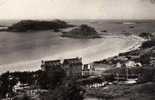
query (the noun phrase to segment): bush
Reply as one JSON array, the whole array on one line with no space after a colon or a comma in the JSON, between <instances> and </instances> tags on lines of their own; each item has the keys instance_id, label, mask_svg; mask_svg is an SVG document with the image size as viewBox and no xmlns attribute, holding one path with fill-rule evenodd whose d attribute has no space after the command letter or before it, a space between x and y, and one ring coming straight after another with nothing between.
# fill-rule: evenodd
<instances>
[{"instance_id":1,"label":"bush","mask_svg":"<svg viewBox=\"0 0 155 100\"><path fill-rule=\"evenodd\" d=\"M143 43L141 47L144 48L149 48L155 46L155 39L151 40L150 40Z\"/></svg>"},{"instance_id":2,"label":"bush","mask_svg":"<svg viewBox=\"0 0 155 100\"><path fill-rule=\"evenodd\" d=\"M138 82L141 83L147 82L151 82L155 81L155 68L153 67L145 67L144 69L143 67L141 74L138 79Z\"/></svg>"}]
</instances>

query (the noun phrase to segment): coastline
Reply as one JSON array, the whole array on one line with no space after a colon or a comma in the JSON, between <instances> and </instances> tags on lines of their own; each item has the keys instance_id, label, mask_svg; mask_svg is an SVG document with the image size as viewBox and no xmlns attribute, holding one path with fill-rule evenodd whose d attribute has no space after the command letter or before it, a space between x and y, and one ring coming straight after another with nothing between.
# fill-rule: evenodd
<instances>
[{"instance_id":1,"label":"coastline","mask_svg":"<svg viewBox=\"0 0 155 100\"><path fill-rule=\"evenodd\" d=\"M119 50L120 49L112 50L113 53L107 52L111 54L100 55L102 54L102 49L105 50L107 50L102 46L106 45L104 43L100 43L100 44L96 46L97 45L94 45L90 47L80 50L75 51L74 53L78 55L75 56L85 55L85 56L81 58L85 59L82 61L85 63L92 63L90 62L95 61L105 59L109 57L112 57L118 55L120 53L128 52L139 48L141 45L141 44L144 40L144 39L138 36L132 35L133 36L129 36L119 35L121 36L113 35L107 35L109 36L104 36L108 41L112 43L114 41L111 41L115 38L119 40L120 38L120 42L127 41L125 42L129 42L133 41L133 43L131 43L129 47L125 47L125 49ZM45 60L60 59L64 59L68 57L68 58L71 57L76 57L74 56L70 53L71 51L70 52L66 52L58 55L46 57L40 59L28 61L19 62L10 64L0 65L0 72L1 70L0 74L1 74L9 70L10 71L12 72L17 71L35 71L40 69L41 60ZM88 57L91 56L87 54L83 54L83 52L88 52L88 50L92 50L93 49L101 49L101 52L100 50L98 55L94 58ZM93 53L91 54L98 52L96 51L90 51L90 54ZM109 49L112 49L113 45L112 47L107 48ZM122 48L124 48L123 46ZM109 51L108 49L107 51ZM108 40L109 39L111 40ZM119 45L119 42L118 43ZM19 70L16 70L17 69Z\"/></svg>"}]
</instances>

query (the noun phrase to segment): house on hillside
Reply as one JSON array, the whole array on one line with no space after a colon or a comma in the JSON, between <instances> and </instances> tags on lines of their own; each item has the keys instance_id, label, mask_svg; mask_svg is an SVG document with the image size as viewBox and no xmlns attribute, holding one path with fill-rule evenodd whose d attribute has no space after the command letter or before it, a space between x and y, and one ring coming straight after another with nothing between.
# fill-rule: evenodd
<instances>
[{"instance_id":1,"label":"house on hillside","mask_svg":"<svg viewBox=\"0 0 155 100\"><path fill-rule=\"evenodd\" d=\"M75 57L77 58L65 59L64 58L63 65L63 69L66 71L66 75L69 76L81 76L82 74L82 64L83 66L82 62L82 58Z\"/></svg>"},{"instance_id":2,"label":"house on hillside","mask_svg":"<svg viewBox=\"0 0 155 100\"><path fill-rule=\"evenodd\" d=\"M116 68L118 68L114 71L113 75L114 73L115 79L116 79L120 81L121 80L125 81L126 80L133 79L134 77L134 79L138 77L138 74L142 66L141 63L129 60L124 62L119 62L116 64Z\"/></svg>"},{"instance_id":3,"label":"house on hillside","mask_svg":"<svg viewBox=\"0 0 155 100\"><path fill-rule=\"evenodd\" d=\"M82 70L82 76L86 76L93 75L93 74L95 70L94 66L93 66L90 64L84 64Z\"/></svg>"},{"instance_id":4,"label":"house on hillside","mask_svg":"<svg viewBox=\"0 0 155 100\"><path fill-rule=\"evenodd\" d=\"M89 64L84 64L82 71L89 71L91 67Z\"/></svg>"}]
</instances>

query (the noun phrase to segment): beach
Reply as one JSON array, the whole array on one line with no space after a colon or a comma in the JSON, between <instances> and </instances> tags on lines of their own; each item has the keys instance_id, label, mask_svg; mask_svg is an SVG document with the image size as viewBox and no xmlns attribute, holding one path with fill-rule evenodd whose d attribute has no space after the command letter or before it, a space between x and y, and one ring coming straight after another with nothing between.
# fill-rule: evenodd
<instances>
[{"instance_id":1,"label":"beach","mask_svg":"<svg viewBox=\"0 0 155 100\"><path fill-rule=\"evenodd\" d=\"M17 40L19 39L16 39L17 43L12 46L11 44L10 48L17 50L12 53L10 53L10 57L7 58L10 63L2 63L0 66L0 73L3 73L7 71L31 71L40 70L41 60L52 60L59 59L61 60L66 58L81 57L82 57L83 61L83 63L90 63L94 61L101 60L110 57L118 55L120 53L130 51L138 48L144 40L144 39L134 35L129 36L119 35L102 35L103 38L97 39L79 39L63 38L56 34L51 37L48 36L50 35L46 32L50 32L51 31L47 31L43 33L47 33L46 36L42 34L37 33L36 32L38 38L34 37L32 39L34 40L26 41L26 40L20 43ZM27 45L31 46L35 45L35 48L33 47L28 47L26 49L20 48ZM18 59L14 58L13 60L14 55L18 56ZM37 41L38 39L40 43L33 41ZM48 42L50 43L46 46L47 41ZM0 59L4 59L1 55ZM45 37L43 38L39 38L43 36ZM38 35L43 35L41 36L38 37ZM6 55L2 55L4 56L8 57ZM19 45L19 49L17 48ZM15 54L13 53L16 52Z\"/></svg>"}]
</instances>

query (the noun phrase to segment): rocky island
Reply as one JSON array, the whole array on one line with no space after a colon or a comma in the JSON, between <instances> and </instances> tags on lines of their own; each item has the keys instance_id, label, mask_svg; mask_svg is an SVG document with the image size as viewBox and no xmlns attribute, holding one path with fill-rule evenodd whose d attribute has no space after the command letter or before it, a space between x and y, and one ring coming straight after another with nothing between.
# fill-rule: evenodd
<instances>
[{"instance_id":1,"label":"rocky island","mask_svg":"<svg viewBox=\"0 0 155 100\"><path fill-rule=\"evenodd\" d=\"M59 20L45 21L31 20L23 20L19 22L12 25L13 26L8 27L8 30L6 31L21 32L31 31L40 30L48 30L53 29L51 30L57 31L62 28L66 28L74 26L69 24L68 25L65 21Z\"/></svg>"},{"instance_id":2,"label":"rocky island","mask_svg":"<svg viewBox=\"0 0 155 100\"><path fill-rule=\"evenodd\" d=\"M67 32L63 32L62 37L66 37L77 38L100 38L100 37L97 33L97 31L93 28L85 24L83 24L78 27L74 28L71 30Z\"/></svg>"}]
</instances>

